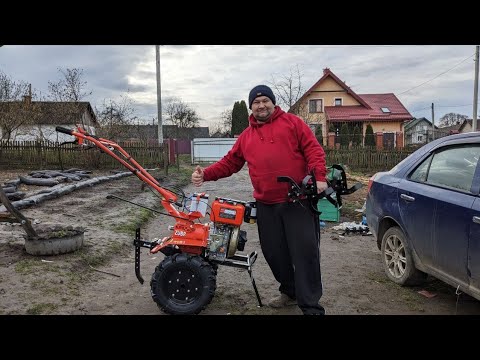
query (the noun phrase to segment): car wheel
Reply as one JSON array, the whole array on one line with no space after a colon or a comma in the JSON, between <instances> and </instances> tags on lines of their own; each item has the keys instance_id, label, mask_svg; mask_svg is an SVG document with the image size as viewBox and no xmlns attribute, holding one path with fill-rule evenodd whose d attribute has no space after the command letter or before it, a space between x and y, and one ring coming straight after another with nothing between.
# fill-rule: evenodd
<instances>
[{"instance_id":1,"label":"car wheel","mask_svg":"<svg viewBox=\"0 0 480 360\"><path fill-rule=\"evenodd\" d=\"M399 285L416 285L422 282L425 278L426 274L416 269L410 250L407 245L406 238L402 230L398 227L390 227L385 233L382 239L381 251L385 272L388 278Z\"/></svg>"}]
</instances>

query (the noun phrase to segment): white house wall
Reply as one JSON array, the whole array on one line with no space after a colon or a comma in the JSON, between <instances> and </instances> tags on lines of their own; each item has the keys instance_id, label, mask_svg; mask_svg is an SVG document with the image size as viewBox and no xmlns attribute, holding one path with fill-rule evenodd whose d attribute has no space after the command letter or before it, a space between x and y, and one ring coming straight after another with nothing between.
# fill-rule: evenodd
<instances>
[{"instance_id":1,"label":"white house wall","mask_svg":"<svg viewBox=\"0 0 480 360\"><path fill-rule=\"evenodd\" d=\"M75 129L75 126L71 124L65 125L60 124L58 125L38 125L25 127L21 127L16 131L14 131L12 135L11 140L16 141L26 141L47 140L52 142L56 142L73 141L75 137L62 133L60 133L55 130L56 126L60 126L69 129ZM85 130L90 134L95 135L95 129L89 126L85 126Z\"/></svg>"}]
</instances>

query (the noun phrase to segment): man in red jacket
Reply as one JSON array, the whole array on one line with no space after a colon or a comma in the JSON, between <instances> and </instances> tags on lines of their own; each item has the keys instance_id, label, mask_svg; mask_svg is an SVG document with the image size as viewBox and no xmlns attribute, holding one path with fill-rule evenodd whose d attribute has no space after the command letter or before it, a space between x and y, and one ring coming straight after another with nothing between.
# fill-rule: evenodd
<instances>
[{"instance_id":1,"label":"man in red jacket","mask_svg":"<svg viewBox=\"0 0 480 360\"><path fill-rule=\"evenodd\" d=\"M327 188L325 153L312 131L303 120L292 114L284 112L276 103L272 90L267 85L258 85L251 90L249 96L249 107L252 111L249 120L250 126L241 133L231 150L220 161L203 169L198 165L192 175L192 183L198 187L205 181L213 181L230 176L240 170L247 161L251 181L254 189L253 195L257 202L257 223L261 248L275 278L280 284L278 296L269 301L269 305L274 308L297 304L304 314L324 315L326 310L319 304L322 293L322 284L320 264L320 246L319 218L311 211L307 200L294 203L289 200L288 195L290 183L276 181L278 176L289 176L299 184L307 174L314 173L319 194Z\"/></svg>"}]
</instances>

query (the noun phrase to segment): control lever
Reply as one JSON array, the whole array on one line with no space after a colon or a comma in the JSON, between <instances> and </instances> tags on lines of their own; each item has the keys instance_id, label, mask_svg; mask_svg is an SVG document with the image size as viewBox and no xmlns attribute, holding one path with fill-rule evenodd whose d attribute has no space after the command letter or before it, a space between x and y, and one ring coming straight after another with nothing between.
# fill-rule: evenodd
<instances>
[{"instance_id":1,"label":"control lever","mask_svg":"<svg viewBox=\"0 0 480 360\"><path fill-rule=\"evenodd\" d=\"M296 183L291 177L287 176L281 176L277 177L277 182L286 182L290 183L291 187L288 196L294 203L304 198L310 200L312 210L315 214L319 215L322 213L317 210L317 204L318 200L325 197L330 202L335 206L337 206L337 202L331 195L336 191L330 186L321 193L317 193L317 189L315 177L311 175L307 175L301 182L301 186Z\"/></svg>"}]
</instances>

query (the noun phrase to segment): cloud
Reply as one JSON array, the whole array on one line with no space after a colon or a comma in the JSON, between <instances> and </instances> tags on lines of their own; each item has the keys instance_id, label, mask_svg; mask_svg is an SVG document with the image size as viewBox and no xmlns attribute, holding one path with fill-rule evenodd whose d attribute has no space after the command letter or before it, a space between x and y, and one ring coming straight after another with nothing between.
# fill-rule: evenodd
<instances>
[{"instance_id":1,"label":"cloud","mask_svg":"<svg viewBox=\"0 0 480 360\"><path fill-rule=\"evenodd\" d=\"M162 103L172 97L178 97L193 107L202 119L201 126L211 126L220 119L220 114L227 109L232 109L236 101L247 101L248 93L255 85L269 83L273 77L278 78L289 74L291 69L298 65L303 75L302 84L306 91L323 75L323 68L328 67L359 94L374 93L394 93L414 116L431 118L431 102L436 106L435 115L436 119L449 112L456 112L472 116L474 67L473 57L475 45L408 46L392 45L267 45L168 45L160 47L160 52ZM84 79L87 83L87 89L94 93L87 99L93 106L102 104L103 99L116 99L127 94L133 100L138 117L149 123L157 116L156 54L154 45L102 46L16 46L6 45L0 48L0 70L15 79L31 83L33 87L47 93L48 81L57 81L60 77L59 68L79 68L84 70Z\"/></svg>"}]
</instances>

